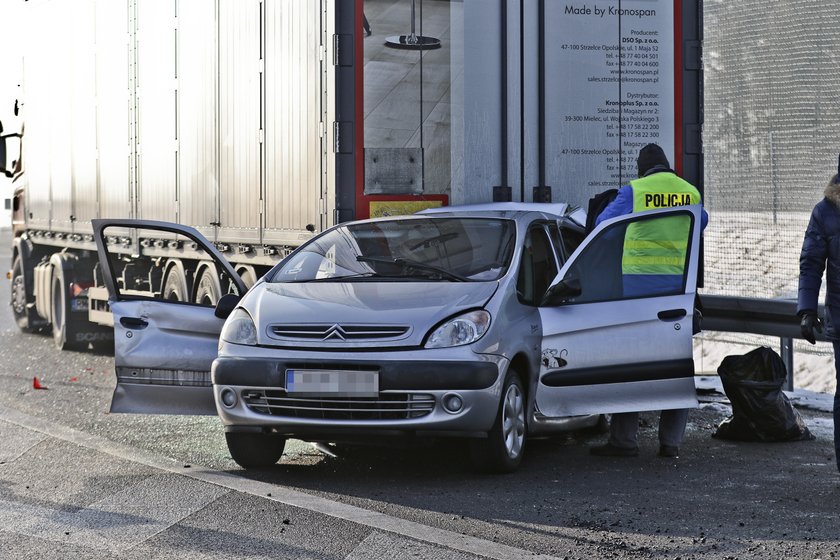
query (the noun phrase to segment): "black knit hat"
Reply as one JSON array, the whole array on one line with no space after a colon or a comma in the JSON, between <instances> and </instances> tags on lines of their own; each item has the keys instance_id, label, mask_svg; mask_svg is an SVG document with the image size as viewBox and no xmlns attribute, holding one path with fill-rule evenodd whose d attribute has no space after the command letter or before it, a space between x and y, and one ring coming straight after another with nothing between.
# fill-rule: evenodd
<instances>
[{"instance_id":1,"label":"black knit hat","mask_svg":"<svg viewBox=\"0 0 840 560\"><path fill-rule=\"evenodd\" d=\"M640 151L637 160L638 176L643 177L649 170L658 165L662 165L669 169L670 167L667 157L661 147L656 144L651 143L643 147Z\"/></svg>"}]
</instances>

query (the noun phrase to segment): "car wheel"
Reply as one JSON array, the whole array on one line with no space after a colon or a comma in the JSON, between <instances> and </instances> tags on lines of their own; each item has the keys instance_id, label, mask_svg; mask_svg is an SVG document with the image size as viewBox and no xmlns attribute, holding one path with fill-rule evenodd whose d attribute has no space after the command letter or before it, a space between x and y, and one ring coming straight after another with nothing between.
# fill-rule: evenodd
<instances>
[{"instance_id":1,"label":"car wheel","mask_svg":"<svg viewBox=\"0 0 840 560\"><path fill-rule=\"evenodd\" d=\"M526 432L526 401L521 378L515 370L509 370L503 385L502 396L495 422L486 439L478 439L471 442L471 458L475 467L489 472L506 473L515 471L521 462L524 451Z\"/></svg>"},{"instance_id":2,"label":"car wheel","mask_svg":"<svg viewBox=\"0 0 840 560\"><path fill-rule=\"evenodd\" d=\"M272 434L249 432L226 432L225 436L228 448L232 458L236 463L245 468L254 468L267 467L275 464L283 454L286 439Z\"/></svg>"}]
</instances>

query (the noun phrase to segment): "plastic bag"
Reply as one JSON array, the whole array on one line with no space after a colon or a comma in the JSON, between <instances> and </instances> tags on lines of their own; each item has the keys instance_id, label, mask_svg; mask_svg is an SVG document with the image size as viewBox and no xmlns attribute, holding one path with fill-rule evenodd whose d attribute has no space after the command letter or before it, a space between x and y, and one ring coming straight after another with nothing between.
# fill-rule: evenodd
<instances>
[{"instance_id":1,"label":"plastic bag","mask_svg":"<svg viewBox=\"0 0 840 560\"><path fill-rule=\"evenodd\" d=\"M725 356L718 369L724 390L732 405L733 415L720 423L712 437L728 440L772 442L814 439L799 413L792 406L782 389L787 374L785 366L780 356L769 347L759 347L743 355Z\"/></svg>"}]
</instances>

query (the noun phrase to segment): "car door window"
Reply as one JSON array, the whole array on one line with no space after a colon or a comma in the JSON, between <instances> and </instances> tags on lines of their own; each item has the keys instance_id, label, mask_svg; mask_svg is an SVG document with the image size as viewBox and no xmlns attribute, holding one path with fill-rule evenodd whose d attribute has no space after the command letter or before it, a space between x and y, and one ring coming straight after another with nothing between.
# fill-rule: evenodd
<instances>
[{"instance_id":1,"label":"car door window","mask_svg":"<svg viewBox=\"0 0 840 560\"><path fill-rule=\"evenodd\" d=\"M561 267L568 259L582 242L585 237L583 233L568 226L562 227L557 223L551 223L549 227L550 236L555 247L556 251Z\"/></svg>"},{"instance_id":2,"label":"car door window","mask_svg":"<svg viewBox=\"0 0 840 560\"><path fill-rule=\"evenodd\" d=\"M531 228L528 232L524 243L517 283L517 289L521 302L528 305L537 305L556 276L558 269L553 250L546 231L544 227L540 226Z\"/></svg>"},{"instance_id":3,"label":"car door window","mask_svg":"<svg viewBox=\"0 0 840 560\"><path fill-rule=\"evenodd\" d=\"M149 228L106 226L102 231L110 275L113 279L117 299L147 299L214 307L222 296L229 293L240 295L239 289L221 264L203 248L200 242L181 233Z\"/></svg>"},{"instance_id":4,"label":"car door window","mask_svg":"<svg viewBox=\"0 0 840 560\"><path fill-rule=\"evenodd\" d=\"M584 303L680 294L685 291L689 254L689 237L693 217L687 212L680 215L641 216L634 220L621 222L605 228L583 251L570 266L564 277L564 281L578 280L581 288L581 294L569 299L567 303Z\"/></svg>"}]
</instances>

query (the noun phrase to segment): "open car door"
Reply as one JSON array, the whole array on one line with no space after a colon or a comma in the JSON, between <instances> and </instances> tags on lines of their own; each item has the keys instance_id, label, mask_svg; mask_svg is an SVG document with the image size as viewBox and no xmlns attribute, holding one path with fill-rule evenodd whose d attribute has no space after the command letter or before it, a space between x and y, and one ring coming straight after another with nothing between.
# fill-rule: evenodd
<instances>
[{"instance_id":1,"label":"open car door","mask_svg":"<svg viewBox=\"0 0 840 560\"><path fill-rule=\"evenodd\" d=\"M217 307L232 309L232 300L244 294L245 286L235 271L210 242L192 228L171 223L142 220L97 219L92 221L103 282L109 291L109 302L114 321L116 386L111 405L111 412L174 414L216 414L210 374L211 365L217 354L218 340L224 319L217 316Z\"/></svg>"},{"instance_id":2,"label":"open car door","mask_svg":"<svg viewBox=\"0 0 840 560\"><path fill-rule=\"evenodd\" d=\"M692 344L692 331L701 228L700 206L686 206L622 216L600 224L567 261L547 293L540 308L543 331L541 370L536 395L537 411L545 417L561 417L588 414L675 409L697 407Z\"/></svg>"}]
</instances>

